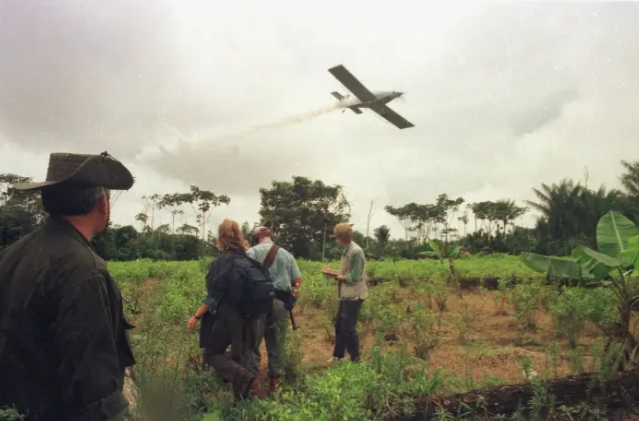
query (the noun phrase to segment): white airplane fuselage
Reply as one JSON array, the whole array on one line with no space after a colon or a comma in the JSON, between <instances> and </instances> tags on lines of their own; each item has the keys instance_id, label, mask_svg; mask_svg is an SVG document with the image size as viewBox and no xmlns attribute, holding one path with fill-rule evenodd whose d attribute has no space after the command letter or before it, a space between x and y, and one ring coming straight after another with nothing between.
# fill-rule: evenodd
<instances>
[{"instance_id":1,"label":"white airplane fuselage","mask_svg":"<svg viewBox=\"0 0 639 421\"><path fill-rule=\"evenodd\" d=\"M363 102L353 96L348 95L339 101L341 105L345 108L355 109L364 108L370 108L370 106L377 104L386 104L397 98L401 97L403 94L403 92L387 91L382 92L373 92L377 99Z\"/></svg>"}]
</instances>

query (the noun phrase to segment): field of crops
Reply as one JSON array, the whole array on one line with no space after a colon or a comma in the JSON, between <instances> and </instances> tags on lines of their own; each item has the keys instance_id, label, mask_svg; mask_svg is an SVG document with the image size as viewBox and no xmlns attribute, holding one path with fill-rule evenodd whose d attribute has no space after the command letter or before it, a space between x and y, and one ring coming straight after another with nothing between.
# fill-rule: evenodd
<instances>
[{"instance_id":1,"label":"field of crops","mask_svg":"<svg viewBox=\"0 0 639 421\"><path fill-rule=\"evenodd\" d=\"M205 294L204 278L209 261L109 263L109 268L122 290L127 314L136 326L132 338L138 362L135 373L140 390L138 408L152 420L226 419L317 420L348 420L389 419L411 413L415 394L424 395L460 392L489 386L607 369L616 349L605 350L604 333L610 331L618 317L614 295L607 289L562 288L548 284L543 277L529 269L514 256L488 255L454 260L456 277L452 278L448 263L434 260L367 262L367 270L372 286L361 313L359 329L365 362L357 365L342 363L329 365L334 337L332 323L337 307L335 284L320 273L323 262L299 262L303 277L302 291L295 312L299 329L290 332L287 350L288 372L282 394L233 406L230 388L200 368L197 333L187 332L186 324Z\"/></svg>"}]
</instances>

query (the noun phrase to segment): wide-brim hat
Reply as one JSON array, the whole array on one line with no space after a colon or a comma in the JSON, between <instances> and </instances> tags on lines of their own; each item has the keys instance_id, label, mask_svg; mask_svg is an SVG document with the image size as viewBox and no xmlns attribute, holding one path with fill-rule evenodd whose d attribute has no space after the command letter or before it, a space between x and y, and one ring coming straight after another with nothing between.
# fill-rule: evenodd
<instances>
[{"instance_id":1,"label":"wide-brim hat","mask_svg":"<svg viewBox=\"0 0 639 421\"><path fill-rule=\"evenodd\" d=\"M50 156L46 180L43 182L15 184L13 187L19 190L41 190L45 188L60 185L87 186L85 187L99 186L114 190L128 190L134 185L134 178L128 169L120 162L107 153L107 152L97 155L62 153L52 153Z\"/></svg>"}]
</instances>

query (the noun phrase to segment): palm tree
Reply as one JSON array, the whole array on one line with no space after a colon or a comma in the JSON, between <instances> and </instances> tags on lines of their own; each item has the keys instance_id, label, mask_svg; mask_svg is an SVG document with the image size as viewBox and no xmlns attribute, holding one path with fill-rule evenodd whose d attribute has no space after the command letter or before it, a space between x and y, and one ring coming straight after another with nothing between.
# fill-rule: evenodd
<instances>
[{"instance_id":1,"label":"palm tree","mask_svg":"<svg viewBox=\"0 0 639 421\"><path fill-rule=\"evenodd\" d=\"M636 223L639 223L639 161L632 162L622 161L622 165L626 172L619 177L626 194L626 201L628 212L634 219Z\"/></svg>"},{"instance_id":2,"label":"palm tree","mask_svg":"<svg viewBox=\"0 0 639 421\"><path fill-rule=\"evenodd\" d=\"M559 242L562 246L564 253L568 254L575 241L581 241L592 247L596 246L595 240L597 223L604 214L611 210L622 210L622 194L615 190L607 191L603 186L596 190L590 190L571 180L564 179L560 183L549 185L543 183L541 189L533 189L538 201L527 201L528 205L542 214L537 224L536 231L542 236Z\"/></svg>"},{"instance_id":3,"label":"palm tree","mask_svg":"<svg viewBox=\"0 0 639 421\"><path fill-rule=\"evenodd\" d=\"M495 204L495 217L501 221L503 226L503 231L505 235L507 228L508 224L521 216L527 211L527 207L521 207L517 206L513 200L498 200Z\"/></svg>"},{"instance_id":4,"label":"palm tree","mask_svg":"<svg viewBox=\"0 0 639 421\"><path fill-rule=\"evenodd\" d=\"M630 162L623 160L622 165L626 171L623 175L619 177L622 184L625 190L627 195L635 198L639 198L639 161Z\"/></svg>"},{"instance_id":5,"label":"palm tree","mask_svg":"<svg viewBox=\"0 0 639 421\"><path fill-rule=\"evenodd\" d=\"M384 246L389 242L390 238L390 229L385 225L383 225L379 227L374 229L374 235L376 239L380 244Z\"/></svg>"}]
</instances>

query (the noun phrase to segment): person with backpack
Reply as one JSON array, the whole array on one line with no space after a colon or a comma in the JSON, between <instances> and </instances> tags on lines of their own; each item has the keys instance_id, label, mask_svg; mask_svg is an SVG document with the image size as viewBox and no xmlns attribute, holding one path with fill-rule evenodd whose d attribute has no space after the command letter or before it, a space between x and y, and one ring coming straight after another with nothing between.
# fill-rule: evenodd
<instances>
[{"instance_id":1,"label":"person with backpack","mask_svg":"<svg viewBox=\"0 0 639 421\"><path fill-rule=\"evenodd\" d=\"M257 373L246 368L257 339L256 320L265 315L271 307L275 294L268 270L246 254L246 244L237 221L226 219L219 225L217 244L220 253L212 263L206 278L207 296L188 323L188 329L193 330L199 320L203 319L200 331L200 344L204 351L204 363L210 366L222 377L232 382L234 399L238 401L249 398L251 388ZM224 353L230 345L230 356Z\"/></svg>"},{"instance_id":2,"label":"person with backpack","mask_svg":"<svg viewBox=\"0 0 639 421\"><path fill-rule=\"evenodd\" d=\"M269 387L271 394L280 388L285 366L285 345L290 313L295 305L301 283L301 274L295 259L288 251L273 243L273 233L267 227L257 227L253 232L252 247L247 250L247 255L262 263L269 271L275 291L275 299L266 316L259 320L257 340L253 349L253 357L250 361L250 369L257 373L260 365L260 347L263 336L265 339L268 358L269 382Z\"/></svg>"}]
</instances>

